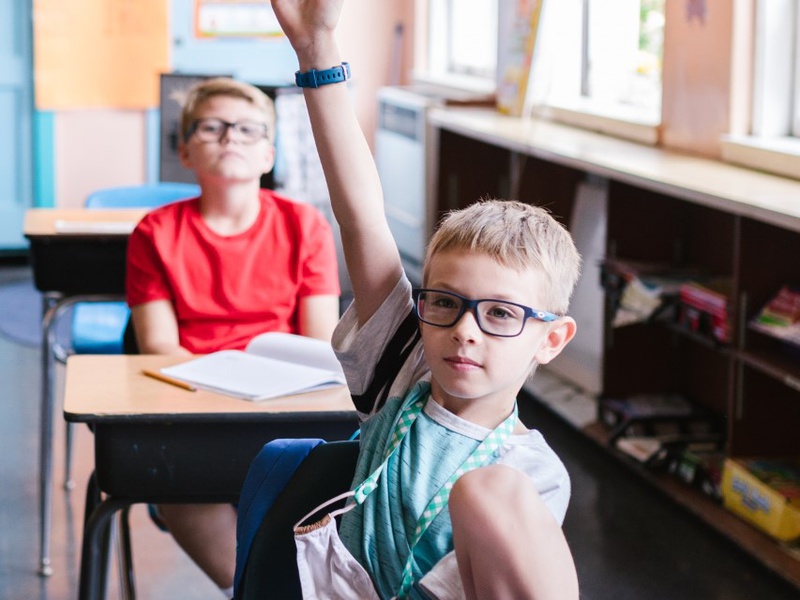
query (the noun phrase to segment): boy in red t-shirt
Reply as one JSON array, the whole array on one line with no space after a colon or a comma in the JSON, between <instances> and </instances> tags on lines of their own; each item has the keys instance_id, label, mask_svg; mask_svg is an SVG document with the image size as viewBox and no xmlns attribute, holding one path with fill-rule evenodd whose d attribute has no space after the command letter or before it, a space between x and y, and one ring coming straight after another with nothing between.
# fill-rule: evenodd
<instances>
[{"instance_id":1,"label":"boy in red t-shirt","mask_svg":"<svg viewBox=\"0 0 800 600\"><path fill-rule=\"evenodd\" d=\"M338 306L339 284L335 249L330 226L318 210L260 188L260 176L273 168L275 113L272 101L255 87L226 78L203 81L189 91L181 118L182 139L179 150L181 162L196 174L202 196L154 209L144 217L128 241L126 292L139 350L143 353L172 354L197 354L232 348L241 349L256 335L268 331L288 332L329 340L339 316ZM231 596L235 563L236 511L231 505L172 505L159 506L163 520L176 540L217 585Z\"/></svg>"}]
</instances>

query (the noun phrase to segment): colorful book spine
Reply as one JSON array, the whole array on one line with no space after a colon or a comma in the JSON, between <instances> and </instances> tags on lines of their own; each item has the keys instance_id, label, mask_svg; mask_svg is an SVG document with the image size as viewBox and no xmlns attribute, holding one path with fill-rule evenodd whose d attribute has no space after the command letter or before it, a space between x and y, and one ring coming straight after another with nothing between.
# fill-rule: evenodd
<instances>
[{"instance_id":1,"label":"colorful book spine","mask_svg":"<svg viewBox=\"0 0 800 600\"><path fill-rule=\"evenodd\" d=\"M499 17L497 75L497 108L500 113L518 117L523 114L542 7L544 0L501 0Z\"/></svg>"}]
</instances>

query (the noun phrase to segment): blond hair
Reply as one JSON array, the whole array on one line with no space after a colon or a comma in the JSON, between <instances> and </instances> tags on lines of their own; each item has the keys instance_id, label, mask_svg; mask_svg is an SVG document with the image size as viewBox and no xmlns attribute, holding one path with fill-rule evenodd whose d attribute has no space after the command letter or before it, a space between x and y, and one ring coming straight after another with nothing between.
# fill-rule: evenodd
<instances>
[{"instance_id":1,"label":"blond hair","mask_svg":"<svg viewBox=\"0 0 800 600\"><path fill-rule=\"evenodd\" d=\"M530 269L535 269L543 275L545 288L542 292L542 299L548 306L536 307L561 315L566 313L573 290L580 274L581 258L568 231L551 216L545 209L515 201L487 199L475 203L463 209L450 212L442 220L427 249L423 278L427 280L430 261L435 255L450 250L462 250L484 254L496 260L501 265L521 272Z\"/></svg>"},{"instance_id":2,"label":"blond hair","mask_svg":"<svg viewBox=\"0 0 800 600\"><path fill-rule=\"evenodd\" d=\"M183 105L181 116L181 140L185 139L192 125L201 106L211 98L219 96L238 98L246 101L262 113L267 129L268 140L273 140L276 117L274 104L271 98L254 86L231 78L220 77L206 80L196 84L189 89Z\"/></svg>"}]
</instances>

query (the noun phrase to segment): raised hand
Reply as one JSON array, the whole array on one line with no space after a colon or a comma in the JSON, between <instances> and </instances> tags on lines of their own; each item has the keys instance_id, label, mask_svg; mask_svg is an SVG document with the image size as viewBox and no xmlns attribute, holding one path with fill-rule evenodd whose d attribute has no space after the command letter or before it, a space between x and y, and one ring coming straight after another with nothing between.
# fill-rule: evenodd
<instances>
[{"instance_id":1,"label":"raised hand","mask_svg":"<svg viewBox=\"0 0 800 600\"><path fill-rule=\"evenodd\" d=\"M325 48L318 48L319 45L326 46L327 40L331 39L340 15L343 0L271 0L272 6L278 20L283 30L301 61L309 55L314 55L320 51L325 52Z\"/></svg>"}]
</instances>

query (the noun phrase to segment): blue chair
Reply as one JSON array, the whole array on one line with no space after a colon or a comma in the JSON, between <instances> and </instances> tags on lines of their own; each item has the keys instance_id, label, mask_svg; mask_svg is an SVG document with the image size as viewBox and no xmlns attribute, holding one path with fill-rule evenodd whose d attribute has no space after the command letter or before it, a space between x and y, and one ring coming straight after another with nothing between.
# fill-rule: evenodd
<instances>
[{"instance_id":1,"label":"blue chair","mask_svg":"<svg viewBox=\"0 0 800 600\"><path fill-rule=\"evenodd\" d=\"M69 349L63 349L58 353L60 358L65 359L67 354L122 354L124 350L123 338L129 319L130 313L126 304L121 301L78 302L73 308L70 332ZM111 208L155 208L171 202L200 195L200 188L196 184L168 182L152 184L106 188L91 193L84 202L87 209ZM72 487L71 474L72 434L69 422L66 435L65 472L65 485L68 489Z\"/></svg>"},{"instance_id":2,"label":"blue chair","mask_svg":"<svg viewBox=\"0 0 800 600\"><path fill-rule=\"evenodd\" d=\"M94 303L80 303L74 306L70 338L72 354L123 354L123 334L129 318L129 312L124 302L96 302ZM163 182L155 184L107 188L96 191L89 195L85 202L85 208L154 208L181 199L199 196L200 188L195 184L171 182Z\"/></svg>"}]
</instances>

